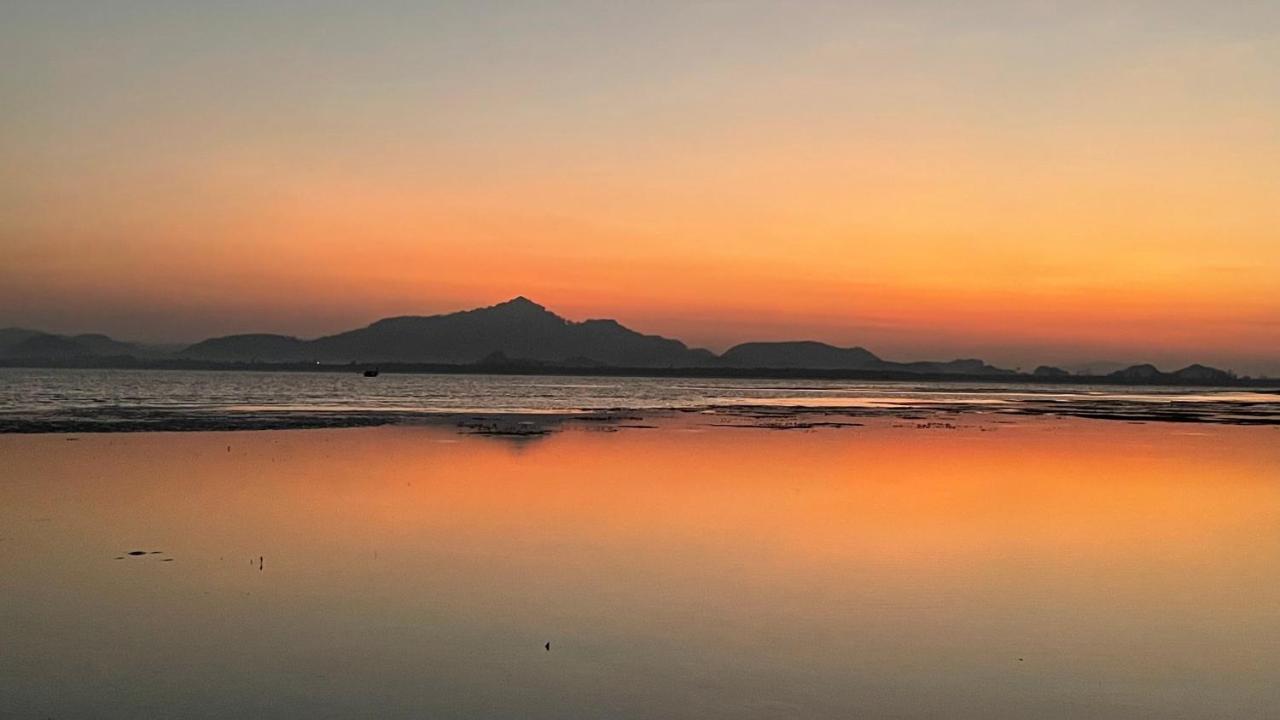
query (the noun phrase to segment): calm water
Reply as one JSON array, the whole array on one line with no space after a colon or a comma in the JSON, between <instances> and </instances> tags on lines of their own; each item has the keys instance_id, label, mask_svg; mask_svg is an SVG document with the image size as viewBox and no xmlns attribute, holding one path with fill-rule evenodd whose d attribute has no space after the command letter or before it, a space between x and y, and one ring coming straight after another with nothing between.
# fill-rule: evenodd
<instances>
[{"instance_id":1,"label":"calm water","mask_svg":"<svg viewBox=\"0 0 1280 720\"><path fill-rule=\"evenodd\" d=\"M0 435L0 718L564 718L1261 718L1280 714L1280 429L1023 418L949 429L873 420L861 427L803 432L714 427L688 415L672 426L611 432L571 430L523 442L425 427L183 434ZM278 382L337 386L349 379L271 375ZM430 388L435 378L405 378ZM141 387L119 397L155 394Z\"/></svg>"},{"instance_id":2,"label":"calm water","mask_svg":"<svg viewBox=\"0 0 1280 720\"><path fill-rule=\"evenodd\" d=\"M1280 422L1280 393L1196 389L937 383L620 378L387 374L367 379L356 373L285 373L0 369L0 430L6 421L16 428L26 421L72 418L85 424L71 429L89 429L88 424L146 420L179 430L184 420L216 416L234 424L236 418L283 416L306 419L321 415L337 421L374 414L402 418L424 413L457 412L570 412L607 409L678 409L747 406L778 406L876 411L937 410L960 412L1049 412L1070 414L1084 411L1144 413L1173 411L1203 419L1259 419Z\"/></svg>"}]
</instances>

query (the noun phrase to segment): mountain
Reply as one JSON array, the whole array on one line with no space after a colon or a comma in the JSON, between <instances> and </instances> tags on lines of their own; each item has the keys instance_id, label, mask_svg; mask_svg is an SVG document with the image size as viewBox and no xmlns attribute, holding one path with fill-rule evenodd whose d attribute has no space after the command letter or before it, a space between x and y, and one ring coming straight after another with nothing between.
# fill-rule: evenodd
<instances>
[{"instance_id":1,"label":"mountain","mask_svg":"<svg viewBox=\"0 0 1280 720\"><path fill-rule=\"evenodd\" d=\"M1228 381L1237 379L1235 373L1197 364L1193 364L1170 374L1179 380L1201 382L1217 382Z\"/></svg>"},{"instance_id":2,"label":"mountain","mask_svg":"<svg viewBox=\"0 0 1280 720\"><path fill-rule=\"evenodd\" d=\"M106 335L95 333L91 334L83 334L72 336L68 338L94 356L111 356L134 355L147 352L144 348L136 343L118 341Z\"/></svg>"},{"instance_id":3,"label":"mountain","mask_svg":"<svg viewBox=\"0 0 1280 720\"><path fill-rule=\"evenodd\" d=\"M992 366L979 359L959 359L945 362L931 361L923 361L902 363L896 362L888 362L884 363L884 369L925 374L991 375L1016 375L1015 371Z\"/></svg>"},{"instance_id":4,"label":"mountain","mask_svg":"<svg viewBox=\"0 0 1280 720\"><path fill-rule=\"evenodd\" d=\"M842 348L815 341L784 341L780 342L749 342L732 347L721 356L722 363L731 367L761 369L797 369L854 370L907 372L923 374L964 374L968 375L1005 374L1011 372L993 367L980 360L966 359L943 362L922 361L905 363L886 361L862 347Z\"/></svg>"},{"instance_id":5,"label":"mountain","mask_svg":"<svg viewBox=\"0 0 1280 720\"><path fill-rule=\"evenodd\" d=\"M816 370L862 370L927 374L998 375L1011 373L975 359L934 362L897 363L883 360L862 347L842 348L814 341L744 343L718 356L704 349L692 349L677 340L638 333L612 320L569 321L523 296L489 307L432 316L406 316L383 319L359 329L309 340L270 334L233 335L201 341L177 353L182 359L225 362L416 363L502 367L541 366L574 367L795 369Z\"/></svg>"},{"instance_id":6,"label":"mountain","mask_svg":"<svg viewBox=\"0 0 1280 720\"><path fill-rule=\"evenodd\" d=\"M575 368L599 373L615 369L691 369L696 374L750 375L752 371L775 371L787 374L806 371L895 374L1012 377L1020 374L974 359L904 362L886 361L863 347L840 347L816 341L745 342L717 355L707 350L688 347L678 340L636 332L611 319L571 321L522 296L492 306L446 314L384 318L362 328L313 339L274 334L241 334L212 338L181 348L122 342L101 334L61 335L23 328L0 328L0 361L10 365L43 365L84 367L189 366L196 364L242 363L407 364L469 366L474 370L498 372L543 372ZM1149 364L1121 367L1104 375L1099 370L1114 364L1098 362L1083 368L1100 382L1175 384L1231 384L1238 381L1234 373L1196 364L1168 374ZM1066 381L1072 369L1040 365L1031 376Z\"/></svg>"},{"instance_id":7,"label":"mountain","mask_svg":"<svg viewBox=\"0 0 1280 720\"><path fill-rule=\"evenodd\" d=\"M1131 367L1135 363L1107 360L1102 360L1061 366L1065 370L1073 375L1088 376L1102 376Z\"/></svg>"},{"instance_id":8,"label":"mountain","mask_svg":"<svg viewBox=\"0 0 1280 720\"><path fill-rule=\"evenodd\" d=\"M721 360L726 364L734 367L787 369L792 368L817 369L879 369L885 363L878 357L862 347L842 348L815 341L790 341L786 342L752 342L740 344L731 348L721 355Z\"/></svg>"},{"instance_id":9,"label":"mountain","mask_svg":"<svg viewBox=\"0 0 1280 720\"><path fill-rule=\"evenodd\" d=\"M177 356L192 359L227 362L297 362L313 359L308 349L308 342L294 337L269 334L239 334L204 340L179 351Z\"/></svg>"},{"instance_id":10,"label":"mountain","mask_svg":"<svg viewBox=\"0 0 1280 720\"><path fill-rule=\"evenodd\" d=\"M569 321L522 296L494 306L442 315L394 317L378 321L366 327L309 341L280 335L242 335L206 340L181 351L180 357L203 360L276 361L319 361L324 362L473 364L499 353L507 359L553 363L572 360L574 364L595 363L623 367L694 367L710 365L717 359L709 351L689 348L677 340L635 332L612 320Z\"/></svg>"},{"instance_id":11,"label":"mountain","mask_svg":"<svg viewBox=\"0 0 1280 720\"><path fill-rule=\"evenodd\" d=\"M721 360L724 364L736 367L785 369L794 368L817 369L878 369L885 362L862 347L842 348L815 341L784 341L780 342L752 342L740 344L731 348L721 355Z\"/></svg>"},{"instance_id":12,"label":"mountain","mask_svg":"<svg viewBox=\"0 0 1280 720\"><path fill-rule=\"evenodd\" d=\"M0 357L5 358L60 360L89 357L110 357L133 356L142 357L151 354L148 349L138 344L118 341L101 334L85 334L69 336L19 328L0 328Z\"/></svg>"},{"instance_id":13,"label":"mountain","mask_svg":"<svg viewBox=\"0 0 1280 720\"><path fill-rule=\"evenodd\" d=\"M34 336L46 334L39 331L31 330L23 328L14 328L0 328L0 356L7 355L10 348Z\"/></svg>"},{"instance_id":14,"label":"mountain","mask_svg":"<svg viewBox=\"0 0 1280 720\"><path fill-rule=\"evenodd\" d=\"M1165 375L1157 368L1149 363L1145 363L1125 368L1108 374L1106 377L1119 379L1127 381L1151 381L1161 379Z\"/></svg>"},{"instance_id":15,"label":"mountain","mask_svg":"<svg viewBox=\"0 0 1280 720\"><path fill-rule=\"evenodd\" d=\"M1061 368L1045 365L1041 365L1032 372L1033 376L1041 378L1057 378L1068 377L1071 373Z\"/></svg>"},{"instance_id":16,"label":"mountain","mask_svg":"<svg viewBox=\"0 0 1280 720\"><path fill-rule=\"evenodd\" d=\"M1163 372L1151 364L1136 365L1111 373L1105 377L1131 382L1137 381L1141 382L1164 383L1187 382L1199 383L1212 382L1230 382L1237 379L1234 373L1198 364L1194 364L1170 373Z\"/></svg>"},{"instance_id":17,"label":"mountain","mask_svg":"<svg viewBox=\"0 0 1280 720\"><path fill-rule=\"evenodd\" d=\"M94 355L90 349L77 343L72 339L51 334L39 333L29 337L8 347L5 352L6 357L23 358L62 359L73 357Z\"/></svg>"}]
</instances>

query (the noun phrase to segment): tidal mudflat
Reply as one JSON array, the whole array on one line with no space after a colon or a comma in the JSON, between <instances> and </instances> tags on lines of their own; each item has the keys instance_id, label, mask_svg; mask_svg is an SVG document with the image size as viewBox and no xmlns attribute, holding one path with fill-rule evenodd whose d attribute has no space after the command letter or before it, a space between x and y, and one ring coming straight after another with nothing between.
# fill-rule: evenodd
<instances>
[{"instance_id":1,"label":"tidal mudflat","mask_svg":"<svg viewBox=\"0 0 1280 720\"><path fill-rule=\"evenodd\" d=\"M1126 422L1017 416L941 421L866 416L837 427L690 412L640 422L570 423L557 432L508 435L437 426L234 432L0 435L0 717L373 718L470 717L775 718L1205 718L1273 716L1280 706L1280 430L1272 426Z\"/></svg>"}]
</instances>

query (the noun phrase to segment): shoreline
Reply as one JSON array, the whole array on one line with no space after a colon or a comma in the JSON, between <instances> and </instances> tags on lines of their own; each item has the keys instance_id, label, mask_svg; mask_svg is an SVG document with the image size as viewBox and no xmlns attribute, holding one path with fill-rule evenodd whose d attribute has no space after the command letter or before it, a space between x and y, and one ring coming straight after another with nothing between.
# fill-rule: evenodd
<instances>
[{"instance_id":1,"label":"shoreline","mask_svg":"<svg viewBox=\"0 0 1280 720\"><path fill-rule=\"evenodd\" d=\"M46 412L21 412L0 416L0 435L145 433L150 432L208 432L331 429L395 426L454 427L459 433L513 437L538 437L574 427L612 431L624 428L650 428L669 425L691 417L714 419L716 425L777 430L860 427L866 420L945 424L961 422L992 423L999 420L1030 417L1135 423L1195 424L1280 427L1280 404L1201 401L1138 402L1111 399L1063 402L1045 398L1001 405L948 402L893 405L806 406L759 404L713 404L685 407L624 408L536 411L360 410L270 410L236 411L130 407L83 408Z\"/></svg>"},{"instance_id":2,"label":"shoreline","mask_svg":"<svg viewBox=\"0 0 1280 720\"><path fill-rule=\"evenodd\" d=\"M1280 378L1237 378L1232 381L1176 378L1167 373L1163 376L1138 380L1107 375L1073 375L1046 377L1018 372L976 374L915 372L896 370L854 370L786 368L682 367L663 368L595 366L561 366L514 363L509 365L474 364L466 365L427 363L317 363L311 362L277 363L227 362L185 360L146 360L130 357L116 357L65 361L0 359L0 369L186 371L249 373L325 373L360 375L367 369L376 368L380 374L483 376L709 379L730 380L807 380L885 382L918 382L956 384L998 384L1172 388L1204 388L1273 390L1280 389Z\"/></svg>"}]
</instances>

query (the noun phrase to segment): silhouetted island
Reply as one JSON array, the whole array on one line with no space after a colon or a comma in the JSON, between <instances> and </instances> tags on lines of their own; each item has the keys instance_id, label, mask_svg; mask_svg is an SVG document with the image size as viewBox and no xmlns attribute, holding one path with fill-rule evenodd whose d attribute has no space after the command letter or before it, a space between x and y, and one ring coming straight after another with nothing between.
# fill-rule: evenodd
<instances>
[{"instance_id":1,"label":"silhouetted island","mask_svg":"<svg viewBox=\"0 0 1280 720\"><path fill-rule=\"evenodd\" d=\"M718 377L1039 381L1117 384L1276 385L1280 382L1239 379L1233 373L1196 364L1168 374L1149 364L1134 365L1103 375L1077 375L1053 366L1039 366L1031 375L995 367L979 359L903 362L888 361L861 347L843 348L815 341L749 342L734 346L720 355L669 338L639 333L607 318L573 322L524 297L518 297L489 307L432 316L406 316L383 319L362 328L310 340L275 334L242 334L213 338L177 349L123 342L96 333L70 336L16 328L0 329L0 365L54 367L118 367L191 369L321 370L378 368L384 372L504 373Z\"/></svg>"}]
</instances>

